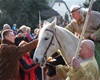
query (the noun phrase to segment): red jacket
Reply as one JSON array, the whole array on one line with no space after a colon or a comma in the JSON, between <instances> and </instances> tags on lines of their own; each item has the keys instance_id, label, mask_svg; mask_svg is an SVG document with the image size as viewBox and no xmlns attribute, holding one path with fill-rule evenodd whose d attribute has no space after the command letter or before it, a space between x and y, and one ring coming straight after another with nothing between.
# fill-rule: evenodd
<instances>
[{"instance_id":1,"label":"red jacket","mask_svg":"<svg viewBox=\"0 0 100 80\"><path fill-rule=\"evenodd\" d=\"M34 70L35 72L35 69L39 66L33 63L35 62L31 59L29 54L25 54L19 61L19 66L20 76L21 80L36 80L36 76Z\"/></svg>"},{"instance_id":2,"label":"red jacket","mask_svg":"<svg viewBox=\"0 0 100 80\"><path fill-rule=\"evenodd\" d=\"M29 34L26 34L27 39L30 41L32 41L32 40Z\"/></svg>"}]
</instances>

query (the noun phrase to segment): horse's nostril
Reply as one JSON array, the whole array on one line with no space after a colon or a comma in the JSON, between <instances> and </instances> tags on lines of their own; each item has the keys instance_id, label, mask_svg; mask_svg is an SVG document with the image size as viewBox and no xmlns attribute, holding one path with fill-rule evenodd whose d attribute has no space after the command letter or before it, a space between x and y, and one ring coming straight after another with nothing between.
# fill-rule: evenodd
<instances>
[{"instance_id":1,"label":"horse's nostril","mask_svg":"<svg viewBox=\"0 0 100 80\"><path fill-rule=\"evenodd\" d=\"M38 63L38 59L36 57L35 62Z\"/></svg>"}]
</instances>

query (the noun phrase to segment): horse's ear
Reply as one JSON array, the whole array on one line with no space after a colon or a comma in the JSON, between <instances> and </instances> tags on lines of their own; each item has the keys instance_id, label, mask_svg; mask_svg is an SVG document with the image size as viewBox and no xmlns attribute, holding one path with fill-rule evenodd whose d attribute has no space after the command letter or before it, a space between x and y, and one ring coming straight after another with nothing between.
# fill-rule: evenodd
<instances>
[{"instance_id":1,"label":"horse's ear","mask_svg":"<svg viewBox=\"0 0 100 80\"><path fill-rule=\"evenodd\" d=\"M57 17L55 17L54 21L57 22Z\"/></svg>"},{"instance_id":2,"label":"horse's ear","mask_svg":"<svg viewBox=\"0 0 100 80\"><path fill-rule=\"evenodd\" d=\"M57 18L55 17L56 18L52 21L51 26L51 27L55 27L56 25Z\"/></svg>"},{"instance_id":3,"label":"horse's ear","mask_svg":"<svg viewBox=\"0 0 100 80\"><path fill-rule=\"evenodd\" d=\"M44 19L43 25L48 24L48 23L51 24L49 22L45 20Z\"/></svg>"},{"instance_id":4,"label":"horse's ear","mask_svg":"<svg viewBox=\"0 0 100 80\"><path fill-rule=\"evenodd\" d=\"M43 25L43 27L47 25L48 24L50 24L48 21L44 20Z\"/></svg>"}]
</instances>

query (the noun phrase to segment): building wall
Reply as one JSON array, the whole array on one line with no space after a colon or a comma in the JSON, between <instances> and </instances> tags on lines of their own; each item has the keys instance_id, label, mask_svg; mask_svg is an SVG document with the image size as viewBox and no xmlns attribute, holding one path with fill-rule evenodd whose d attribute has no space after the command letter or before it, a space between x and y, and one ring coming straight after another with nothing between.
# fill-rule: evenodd
<instances>
[{"instance_id":1,"label":"building wall","mask_svg":"<svg viewBox=\"0 0 100 80\"><path fill-rule=\"evenodd\" d=\"M67 13L70 17L70 15L64 3L56 2L53 7L53 9L59 13L63 18L64 20L65 18L65 13Z\"/></svg>"}]
</instances>

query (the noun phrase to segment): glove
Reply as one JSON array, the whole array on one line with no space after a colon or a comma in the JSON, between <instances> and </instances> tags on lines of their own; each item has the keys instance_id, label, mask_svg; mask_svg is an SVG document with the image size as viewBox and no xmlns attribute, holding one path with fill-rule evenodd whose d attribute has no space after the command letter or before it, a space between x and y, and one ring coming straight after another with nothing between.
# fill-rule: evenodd
<instances>
[{"instance_id":1,"label":"glove","mask_svg":"<svg viewBox=\"0 0 100 80\"><path fill-rule=\"evenodd\" d=\"M56 65L56 74L60 77L66 79L67 77L67 72L71 69L66 66L62 65L58 65L57 67Z\"/></svg>"}]
</instances>

